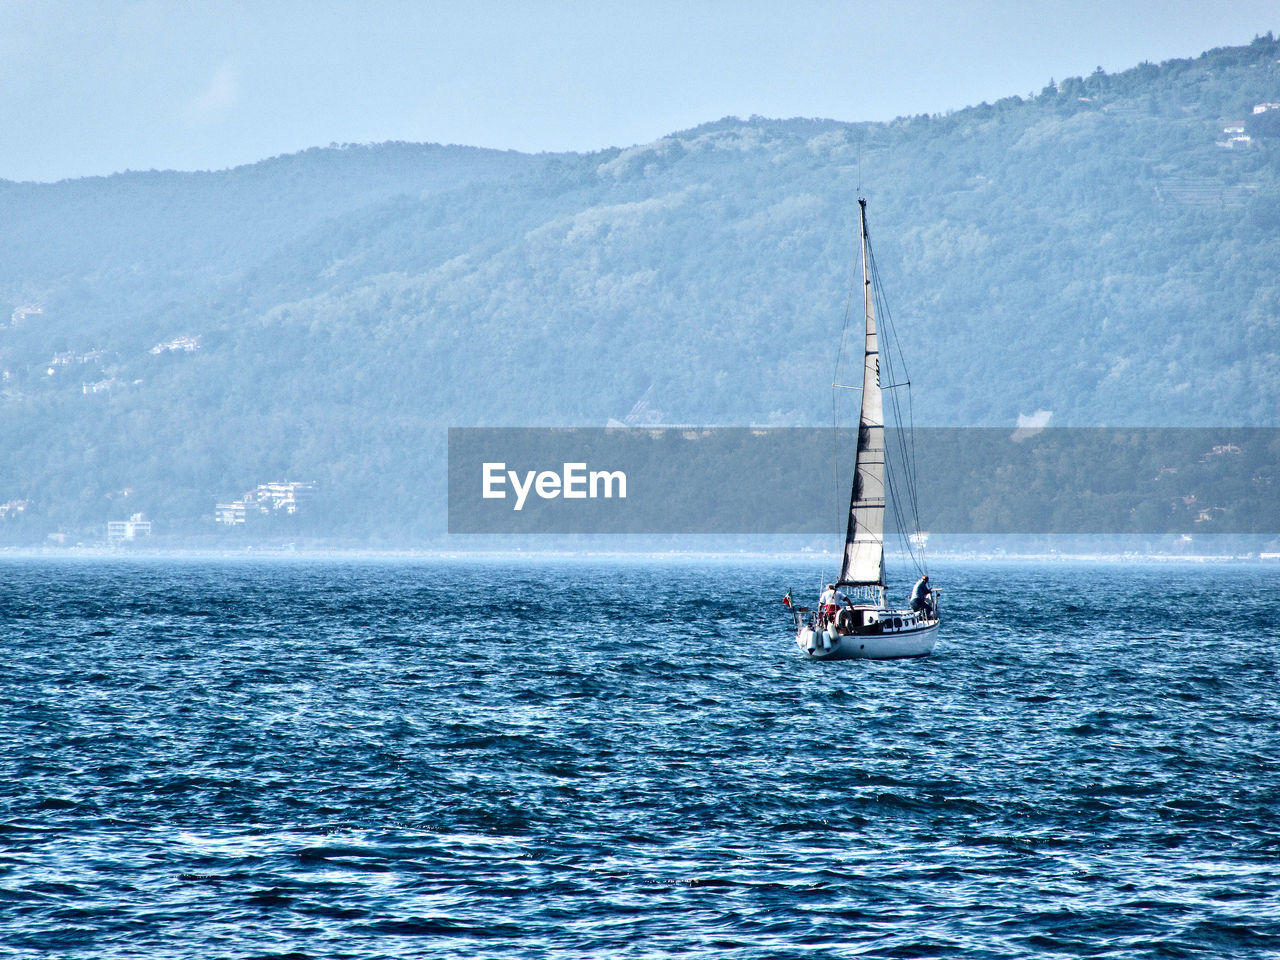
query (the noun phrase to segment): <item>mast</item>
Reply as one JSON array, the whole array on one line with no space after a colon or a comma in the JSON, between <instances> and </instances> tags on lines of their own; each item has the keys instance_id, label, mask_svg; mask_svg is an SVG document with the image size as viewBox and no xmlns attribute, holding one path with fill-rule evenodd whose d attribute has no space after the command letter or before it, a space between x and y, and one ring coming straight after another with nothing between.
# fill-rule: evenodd
<instances>
[{"instance_id":1,"label":"mast","mask_svg":"<svg viewBox=\"0 0 1280 960\"><path fill-rule=\"evenodd\" d=\"M859 197L865 326L864 367L857 446L843 559L838 582L840 586L876 586L882 591L884 586L883 537L885 506L885 457L883 405L879 371L879 355L874 300L869 262L869 244L866 219L866 200Z\"/></svg>"}]
</instances>

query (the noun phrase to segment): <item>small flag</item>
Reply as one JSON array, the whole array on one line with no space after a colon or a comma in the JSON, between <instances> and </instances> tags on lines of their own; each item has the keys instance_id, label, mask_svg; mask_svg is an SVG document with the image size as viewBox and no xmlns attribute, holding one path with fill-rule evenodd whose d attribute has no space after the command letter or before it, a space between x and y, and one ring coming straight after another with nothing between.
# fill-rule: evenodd
<instances>
[{"instance_id":1,"label":"small flag","mask_svg":"<svg viewBox=\"0 0 1280 960\"><path fill-rule=\"evenodd\" d=\"M792 608L793 605L792 600L792 592L790 588L782 599L783 604L788 608Z\"/></svg>"}]
</instances>

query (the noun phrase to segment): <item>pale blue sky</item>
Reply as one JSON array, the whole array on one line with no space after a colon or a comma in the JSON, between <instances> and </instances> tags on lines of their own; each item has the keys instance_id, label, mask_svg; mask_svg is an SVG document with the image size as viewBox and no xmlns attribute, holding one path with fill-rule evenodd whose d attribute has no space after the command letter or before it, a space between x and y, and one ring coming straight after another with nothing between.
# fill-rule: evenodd
<instances>
[{"instance_id":1,"label":"pale blue sky","mask_svg":"<svg viewBox=\"0 0 1280 960\"><path fill-rule=\"evenodd\" d=\"M939 112L1036 90L1054 79L1198 54L1208 47L1248 43L1257 33L1280 32L1280 0L1077 0L1070 2L863 0L577 2L257 0L215 2L155 0L0 0L0 178L46 180L148 168L205 169L226 167L329 142L432 141L535 151L588 150L639 143L725 115L881 120L904 114Z\"/></svg>"}]
</instances>

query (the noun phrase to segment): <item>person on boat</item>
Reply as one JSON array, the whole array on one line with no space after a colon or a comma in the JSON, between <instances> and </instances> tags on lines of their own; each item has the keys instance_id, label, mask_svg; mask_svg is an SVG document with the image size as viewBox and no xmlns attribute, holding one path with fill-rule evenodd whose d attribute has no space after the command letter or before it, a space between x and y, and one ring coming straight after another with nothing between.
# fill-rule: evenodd
<instances>
[{"instance_id":1,"label":"person on boat","mask_svg":"<svg viewBox=\"0 0 1280 960\"><path fill-rule=\"evenodd\" d=\"M925 573L916 583L912 590L910 597L910 608L916 612L922 612L931 617L934 609L931 589L929 585L929 576Z\"/></svg>"},{"instance_id":2,"label":"person on boat","mask_svg":"<svg viewBox=\"0 0 1280 960\"><path fill-rule=\"evenodd\" d=\"M848 633L853 631L857 616L852 602L847 596L843 598L843 606L839 609L835 619L837 630L843 633Z\"/></svg>"},{"instance_id":3,"label":"person on boat","mask_svg":"<svg viewBox=\"0 0 1280 960\"><path fill-rule=\"evenodd\" d=\"M838 610L840 605L848 600L844 594L836 589L835 585L829 583L820 596L819 601L819 606L822 611L833 616Z\"/></svg>"},{"instance_id":4,"label":"person on boat","mask_svg":"<svg viewBox=\"0 0 1280 960\"><path fill-rule=\"evenodd\" d=\"M832 621L837 613L840 600L842 596L836 589L834 583L828 583L820 595L818 605L818 611L821 622L828 623Z\"/></svg>"}]
</instances>

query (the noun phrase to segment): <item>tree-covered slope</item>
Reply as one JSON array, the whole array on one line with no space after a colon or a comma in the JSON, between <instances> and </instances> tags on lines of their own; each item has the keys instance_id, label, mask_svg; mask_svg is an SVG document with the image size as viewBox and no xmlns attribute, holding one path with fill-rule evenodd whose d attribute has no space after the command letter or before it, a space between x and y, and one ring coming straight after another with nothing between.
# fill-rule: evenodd
<instances>
[{"instance_id":1,"label":"tree-covered slope","mask_svg":"<svg viewBox=\"0 0 1280 960\"><path fill-rule=\"evenodd\" d=\"M1061 81L1033 96L883 124L729 118L626 150L537 157L464 148L398 144L317 150L224 172L131 174L53 184L0 184L0 297L17 313L0 335L1 500L27 500L23 530L71 529L142 508L173 530L200 530L216 500L283 476L320 482L314 515L342 534L426 537L439 529L444 426L594 424L625 414L642 394L666 422L813 424L828 420L834 355L855 248L858 179L868 197L873 243L914 381L916 421L940 425L1011 425L1020 413L1052 409L1056 425L1273 425L1280 395L1280 128L1255 104L1280 102L1280 46L1269 37L1192 59ZM1223 148L1231 121L1244 122L1253 140ZM159 349L179 337L199 338L197 350Z\"/></svg>"}]
</instances>

